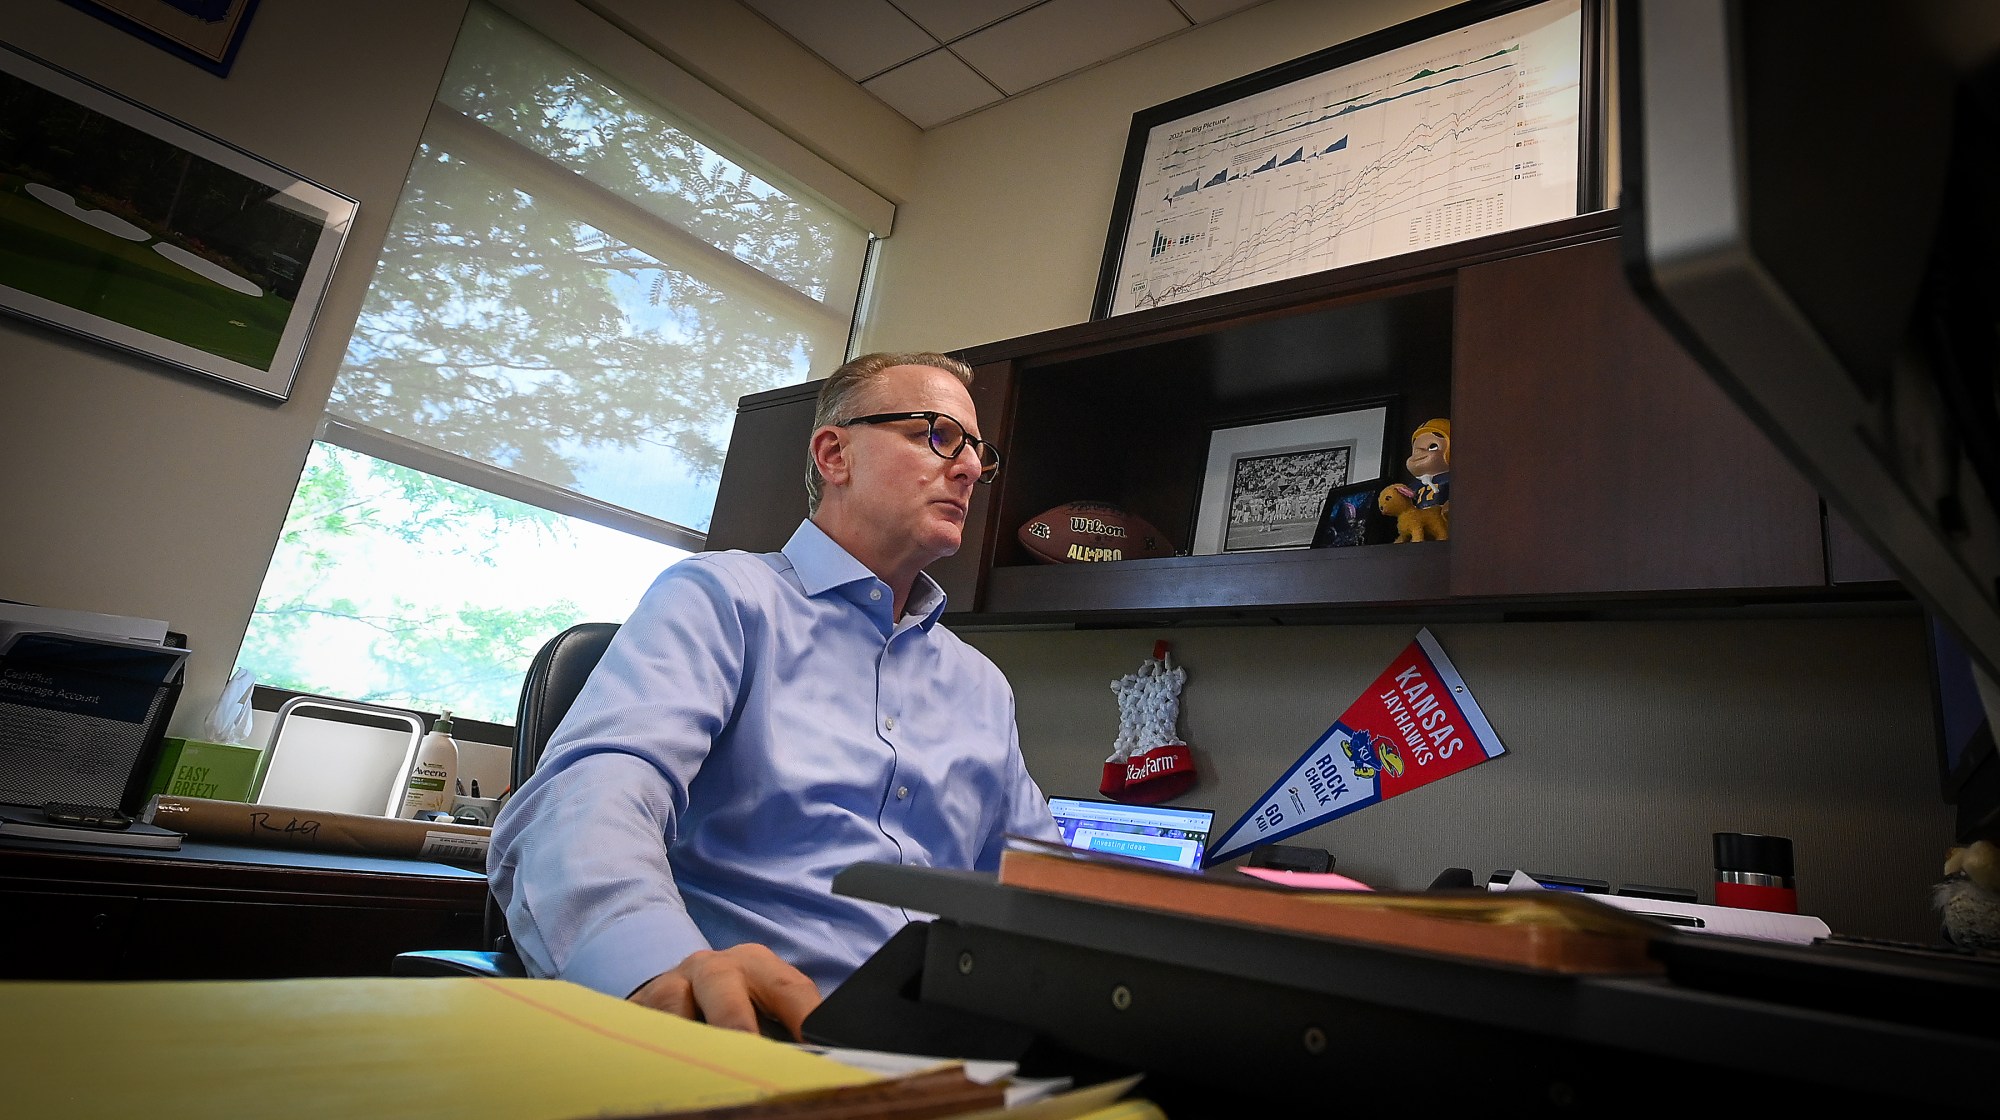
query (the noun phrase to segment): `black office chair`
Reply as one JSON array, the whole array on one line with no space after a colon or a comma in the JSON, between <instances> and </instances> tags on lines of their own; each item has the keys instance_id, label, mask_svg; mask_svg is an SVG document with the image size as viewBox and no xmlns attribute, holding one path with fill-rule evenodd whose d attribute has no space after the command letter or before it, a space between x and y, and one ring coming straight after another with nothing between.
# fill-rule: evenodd
<instances>
[{"instance_id":1,"label":"black office chair","mask_svg":"<svg viewBox=\"0 0 2000 1120\"><path fill-rule=\"evenodd\" d=\"M526 675L517 711L515 741L511 765L511 789L519 789L534 772L551 736L601 658L620 625L615 623L585 623L572 626L548 641L533 659ZM485 910L485 951L455 950L421 950L399 954L391 964L391 976L451 976L522 977L528 974L506 935L505 918L496 900L489 893Z\"/></svg>"}]
</instances>

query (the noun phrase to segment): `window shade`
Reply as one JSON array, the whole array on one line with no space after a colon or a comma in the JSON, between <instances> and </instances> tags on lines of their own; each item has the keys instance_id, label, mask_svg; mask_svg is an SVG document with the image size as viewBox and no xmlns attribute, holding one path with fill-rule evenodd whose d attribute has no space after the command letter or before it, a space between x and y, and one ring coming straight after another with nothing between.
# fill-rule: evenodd
<instances>
[{"instance_id":1,"label":"window shade","mask_svg":"<svg viewBox=\"0 0 2000 1120\"><path fill-rule=\"evenodd\" d=\"M589 67L500 12L476 4L468 14L328 407L334 419L479 462L697 533L706 531L738 398L829 370L844 354L869 236L860 226L765 170L748 167L656 105L619 90Z\"/></svg>"}]
</instances>

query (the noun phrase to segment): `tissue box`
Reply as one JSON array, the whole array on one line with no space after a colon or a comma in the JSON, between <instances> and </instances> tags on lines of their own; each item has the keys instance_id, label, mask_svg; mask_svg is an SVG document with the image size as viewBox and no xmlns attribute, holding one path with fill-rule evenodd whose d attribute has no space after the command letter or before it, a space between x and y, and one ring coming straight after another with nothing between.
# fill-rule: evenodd
<instances>
[{"instance_id":1,"label":"tissue box","mask_svg":"<svg viewBox=\"0 0 2000 1120\"><path fill-rule=\"evenodd\" d=\"M152 777L148 796L166 795L243 802L249 801L261 751L255 748L170 737L165 739L159 762Z\"/></svg>"}]
</instances>

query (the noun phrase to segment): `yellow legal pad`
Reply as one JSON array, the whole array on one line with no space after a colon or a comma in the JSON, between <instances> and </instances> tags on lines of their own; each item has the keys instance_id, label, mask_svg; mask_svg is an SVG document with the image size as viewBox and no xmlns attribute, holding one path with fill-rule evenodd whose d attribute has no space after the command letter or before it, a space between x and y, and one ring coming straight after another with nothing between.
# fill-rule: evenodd
<instances>
[{"instance_id":1,"label":"yellow legal pad","mask_svg":"<svg viewBox=\"0 0 2000 1120\"><path fill-rule=\"evenodd\" d=\"M0 1081L10 1116L190 1118L280 1116L293 1120L313 1117L554 1118L625 1116L744 1103L788 1092L867 1083L874 1075L752 1035L704 1026L559 981L456 978L341 978L259 981L111 983L0 983Z\"/></svg>"}]
</instances>

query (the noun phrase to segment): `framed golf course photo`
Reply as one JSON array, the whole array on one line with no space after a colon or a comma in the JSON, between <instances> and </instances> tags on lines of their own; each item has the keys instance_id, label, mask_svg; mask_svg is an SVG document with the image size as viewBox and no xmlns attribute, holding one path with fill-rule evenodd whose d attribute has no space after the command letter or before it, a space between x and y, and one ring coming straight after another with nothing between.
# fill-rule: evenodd
<instances>
[{"instance_id":1,"label":"framed golf course photo","mask_svg":"<svg viewBox=\"0 0 2000 1120\"><path fill-rule=\"evenodd\" d=\"M317 311L357 208L355 201L0 43L0 309L282 400L288 396Z\"/></svg>"}]
</instances>

